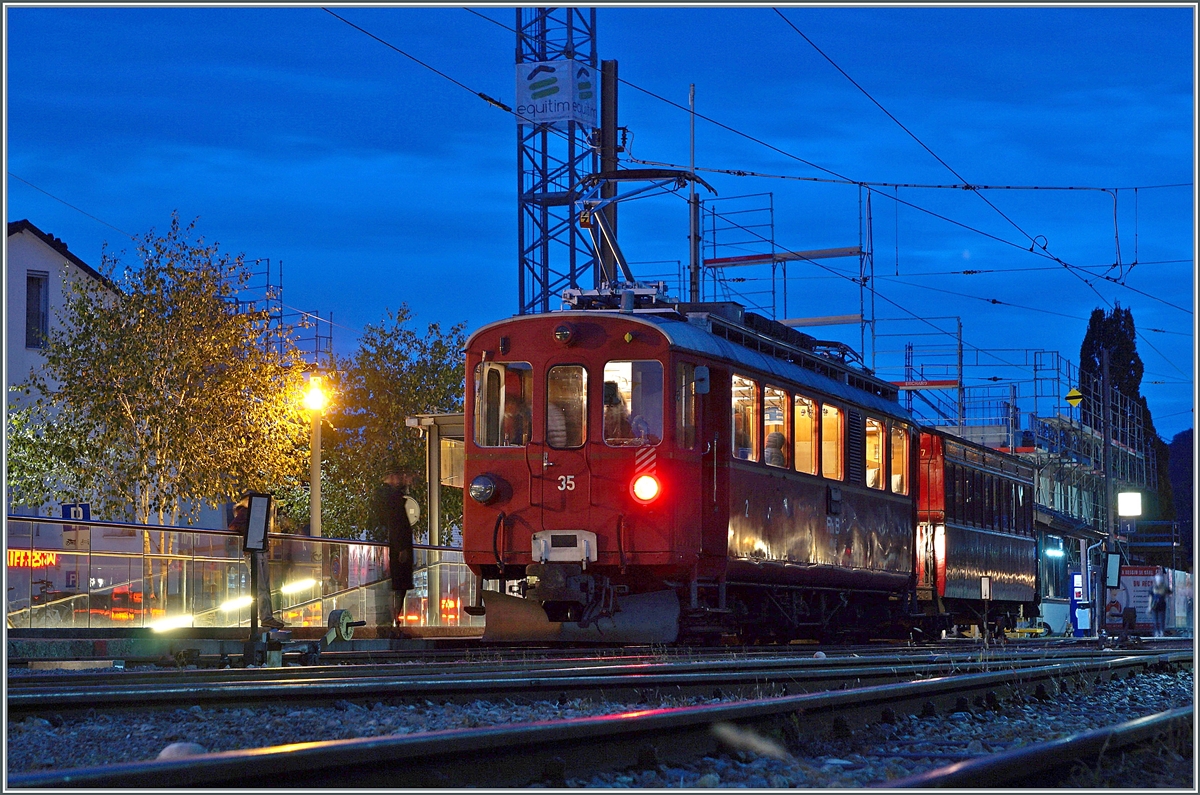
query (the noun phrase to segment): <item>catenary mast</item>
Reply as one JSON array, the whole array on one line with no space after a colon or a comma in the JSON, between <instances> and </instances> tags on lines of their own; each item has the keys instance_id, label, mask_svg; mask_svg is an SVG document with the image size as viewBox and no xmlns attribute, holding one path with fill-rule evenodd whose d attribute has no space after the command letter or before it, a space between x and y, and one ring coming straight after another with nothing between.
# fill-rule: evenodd
<instances>
[{"instance_id":1,"label":"catenary mast","mask_svg":"<svg viewBox=\"0 0 1200 795\"><path fill-rule=\"evenodd\" d=\"M518 8L516 53L518 173L519 314L546 312L558 306L554 303L566 288L591 287L598 269L589 239L574 222L572 201L585 176L597 172L597 154L591 139L597 124L600 74L595 35L595 8Z\"/></svg>"}]
</instances>

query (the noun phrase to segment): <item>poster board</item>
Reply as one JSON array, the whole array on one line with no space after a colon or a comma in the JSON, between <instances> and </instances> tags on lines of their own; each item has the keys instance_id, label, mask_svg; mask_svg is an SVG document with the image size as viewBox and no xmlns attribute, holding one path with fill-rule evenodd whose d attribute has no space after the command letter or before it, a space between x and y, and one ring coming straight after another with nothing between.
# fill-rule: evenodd
<instances>
[{"instance_id":1,"label":"poster board","mask_svg":"<svg viewBox=\"0 0 1200 795\"><path fill-rule=\"evenodd\" d=\"M1122 565L1120 569L1120 584L1118 588L1105 588L1104 628L1110 632L1120 632L1123 628L1123 618L1124 610L1131 607L1136 610L1135 631L1153 631L1153 619L1149 612L1149 596L1157 566L1136 566Z\"/></svg>"}]
</instances>

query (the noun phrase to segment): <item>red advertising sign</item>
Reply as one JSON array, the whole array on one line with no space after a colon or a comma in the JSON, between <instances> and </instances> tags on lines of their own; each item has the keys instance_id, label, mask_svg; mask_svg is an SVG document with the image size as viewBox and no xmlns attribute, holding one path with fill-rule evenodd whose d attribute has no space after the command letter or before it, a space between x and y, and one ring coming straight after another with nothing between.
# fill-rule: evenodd
<instances>
[{"instance_id":1,"label":"red advertising sign","mask_svg":"<svg viewBox=\"0 0 1200 795\"><path fill-rule=\"evenodd\" d=\"M8 566L13 567L44 568L57 566L57 553L32 550L9 549L7 555Z\"/></svg>"}]
</instances>

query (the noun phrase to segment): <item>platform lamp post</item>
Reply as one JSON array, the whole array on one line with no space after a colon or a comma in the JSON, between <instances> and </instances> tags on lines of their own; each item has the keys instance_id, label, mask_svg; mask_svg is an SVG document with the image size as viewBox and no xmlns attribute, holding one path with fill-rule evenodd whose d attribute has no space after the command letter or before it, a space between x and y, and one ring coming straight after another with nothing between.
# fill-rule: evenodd
<instances>
[{"instance_id":1,"label":"platform lamp post","mask_svg":"<svg viewBox=\"0 0 1200 795\"><path fill-rule=\"evenodd\" d=\"M1124 540L1128 543L1130 537L1136 530L1137 517L1142 516L1142 496L1140 492L1131 491L1117 493L1117 512L1120 522L1121 535L1116 538L1117 542Z\"/></svg>"},{"instance_id":2,"label":"platform lamp post","mask_svg":"<svg viewBox=\"0 0 1200 795\"><path fill-rule=\"evenodd\" d=\"M1128 538L1132 531L1131 526L1135 526L1137 519L1142 513L1142 496L1140 492L1125 491L1117 493L1117 514L1119 523L1118 532L1111 541L1112 547L1108 552L1105 562L1105 571L1108 572L1106 586L1117 587L1119 583L1119 554L1113 559L1114 553L1119 553L1119 541L1124 540L1128 543ZM1112 570L1115 565L1116 570L1114 578Z\"/></svg>"},{"instance_id":3,"label":"platform lamp post","mask_svg":"<svg viewBox=\"0 0 1200 795\"><path fill-rule=\"evenodd\" d=\"M1136 517L1140 517L1142 513L1142 496L1140 492L1119 492L1117 496L1117 512L1122 521L1122 527L1125 531L1124 535L1128 537L1132 531L1130 526L1136 524Z\"/></svg>"},{"instance_id":4,"label":"platform lamp post","mask_svg":"<svg viewBox=\"0 0 1200 795\"><path fill-rule=\"evenodd\" d=\"M311 414L311 451L310 474L310 535L314 537L322 536L321 527L321 419L328 400L324 387L322 376L314 374L310 378L303 402L304 406Z\"/></svg>"}]
</instances>

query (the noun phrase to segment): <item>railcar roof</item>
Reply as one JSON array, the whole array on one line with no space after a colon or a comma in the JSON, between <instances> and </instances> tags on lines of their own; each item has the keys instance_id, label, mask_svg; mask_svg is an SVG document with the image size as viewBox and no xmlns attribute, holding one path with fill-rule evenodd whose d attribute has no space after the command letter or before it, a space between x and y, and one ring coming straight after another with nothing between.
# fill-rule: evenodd
<instances>
[{"instance_id":1,"label":"railcar roof","mask_svg":"<svg viewBox=\"0 0 1200 795\"><path fill-rule=\"evenodd\" d=\"M674 349L690 351L742 364L749 368L778 376L781 380L801 385L835 398L895 417L911 421L911 414L898 403L838 381L794 363L783 360L743 346L713 334L701 325L671 315L647 313L636 315L638 319L649 321L663 332Z\"/></svg>"},{"instance_id":2,"label":"railcar roof","mask_svg":"<svg viewBox=\"0 0 1200 795\"><path fill-rule=\"evenodd\" d=\"M794 363L783 360L743 346L713 334L701 324L688 320L673 312L653 312L639 311L625 313L614 310L566 310L547 313L517 316L482 327L472 334L471 339L483 331L500 324L538 319L594 318L601 316L650 325L661 331L673 350L683 350L744 365L747 368L777 376L783 382L794 383L820 393L889 416L914 423L910 412L898 403L838 381Z\"/></svg>"}]
</instances>

